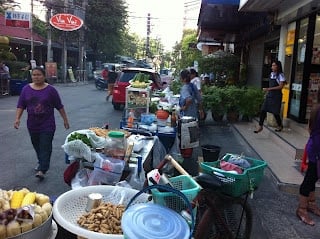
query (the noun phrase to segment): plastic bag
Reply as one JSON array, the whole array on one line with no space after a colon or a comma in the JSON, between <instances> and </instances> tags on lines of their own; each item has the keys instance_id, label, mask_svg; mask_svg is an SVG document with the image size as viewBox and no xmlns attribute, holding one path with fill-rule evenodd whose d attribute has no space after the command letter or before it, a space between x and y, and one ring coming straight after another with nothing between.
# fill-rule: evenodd
<instances>
[{"instance_id":1,"label":"plastic bag","mask_svg":"<svg viewBox=\"0 0 320 239\"><path fill-rule=\"evenodd\" d=\"M91 170L84 168L80 170L76 173L76 174L74 178L72 179L71 184L72 189L83 187L89 186L88 185L89 176L91 172Z\"/></svg>"},{"instance_id":2,"label":"plastic bag","mask_svg":"<svg viewBox=\"0 0 320 239\"><path fill-rule=\"evenodd\" d=\"M162 143L161 142L158 136L154 136L154 140L153 153L152 158L153 156L153 168L156 168L159 163L163 160L166 154L167 154L166 149Z\"/></svg>"},{"instance_id":3,"label":"plastic bag","mask_svg":"<svg viewBox=\"0 0 320 239\"><path fill-rule=\"evenodd\" d=\"M87 129L82 129L84 130L78 130L71 133L66 137L66 139L65 143L69 142L68 141L68 139L73 133L77 132L77 133L86 135L90 141L91 145L95 148L104 148L106 145L106 138L98 136L91 130Z\"/></svg>"},{"instance_id":4,"label":"plastic bag","mask_svg":"<svg viewBox=\"0 0 320 239\"><path fill-rule=\"evenodd\" d=\"M228 162L239 166L240 167L246 169L251 167L251 164L246 160L244 156L240 155L233 155L229 158Z\"/></svg>"},{"instance_id":5,"label":"plastic bag","mask_svg":"<svg viewBox=\"0 0 320 239\"><path fill-rule=\"evenodd\" d=\"M69 185L70 186L71 186L71 182L73 178L74 178L76 174L79 169L80 164L79 161L75 161L73 162L69 165L68 166L65 170L64 173L64 179L65 183Z\"/></svg>"},{"instance_id":6,"label":"plastic bag","mask_svg":"<svg viewBox=\"0 0 320 239\"><path fill-rule=\"evenodd\" d=\"M91 149L84 143L80 140L72 140L74 141L67 142L63 145L62 146L62 147L67 155L72 156L76 158L83 158L90 162L92 162L91 155Z\"/></svg>"},{"instance_id":7,"label":"plastic bag","mask_svg":"<svg viewBox=\"0 0 320 239\"><path fill-rule=\"evenodd\" d=\"M114 185L120 181L122 174L123 173L116 173L108 171L106 171L100 168L95 167L91 174L90 174L88 182L88 185Z\"/></svg>"},{"instance_id":8,"label":"plastic bag","mask_svg":"<svg viewBox=\"0 0 320 239\"><path fill-rule=\"evenodd\" d=\"M123 160L118 159L105 156L104 154L98 153L96 155L96 159L94 165L94 167L102 169L105 171L109 171L115 173L122 173L125 165L125 161Z\"/></svg>"}]
</instances>

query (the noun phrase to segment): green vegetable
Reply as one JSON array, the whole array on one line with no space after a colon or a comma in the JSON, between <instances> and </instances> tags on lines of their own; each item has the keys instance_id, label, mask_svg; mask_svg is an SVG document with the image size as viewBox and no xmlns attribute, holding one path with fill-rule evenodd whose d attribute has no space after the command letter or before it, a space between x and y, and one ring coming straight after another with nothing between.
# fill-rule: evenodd
<instances>
[{"instance_id":1,"label":"green vegetable","mask_svg":"<svg viewBox=\"0 0 320 239\"><path fill-rule=\"evenodd\" d=\"M75 132L71 134L68 139L68 142L75 140L80 140L84 143L90 147L92 147L92 145L89 139L86 135L78 133L79 132Z\"/></svg>"}]
</instances>

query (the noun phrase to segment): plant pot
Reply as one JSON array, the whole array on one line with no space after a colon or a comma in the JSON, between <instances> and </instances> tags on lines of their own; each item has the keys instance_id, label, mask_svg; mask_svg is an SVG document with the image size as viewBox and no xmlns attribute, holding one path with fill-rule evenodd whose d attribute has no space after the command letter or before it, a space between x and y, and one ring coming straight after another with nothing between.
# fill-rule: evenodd
<instances>
[{"instance_id":1,"label":"plant pot","mask_svg":"<svg viewBox=\"0 0 320 239\"><path fill-rule=\"evenodd\" d=\"M211 111L212 117L214 120L214 121L218 122L222 122L223 120L224 114L222 113Z\"/></svg>"},{"instance_id":2,"label":"plant pot","mask_svg":"<svg viewBox=\"0 0 320 239\"><path fill-rule=\"evenodd\" d=\"M239 119L239 112L235 110L231 110L227 112L227 121L230 122L237 122Z\"/></svg>"}]
</instances>

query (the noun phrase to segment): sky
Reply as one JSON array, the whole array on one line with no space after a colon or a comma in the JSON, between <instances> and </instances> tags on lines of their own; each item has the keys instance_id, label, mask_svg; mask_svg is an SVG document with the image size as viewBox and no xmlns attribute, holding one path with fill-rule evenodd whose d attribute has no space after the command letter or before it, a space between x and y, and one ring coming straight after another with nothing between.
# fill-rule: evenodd
<instances>
[{"instance_id":1,"label":"sky","mask_svg":"<svg viewBox=\"0 0 320 239\"><path fill-rule=\"evenodd\" d=\"M182 36L183 28L188 28L197 29L197 22L200 9L201 0L126 0L128 8L130 33L136 33L141 37L147 37L147 16L149 12L152 20L150 21L151 27L151 32L150 37L160 39L166 51L170 51L175 44L176 41L180 41ZM41 7L38 1L34 0L34 13L38 15L43 20L45 20L45 9ZM31 12L31 0L18 0L21 4L21 9L18 11L27 12Z\"/></svg>"},{"instance_id":2,"label":"sky","mask_svg":"<svg viewBox=\"0 0 320 239\"><path fill-rule=\"evenodd\" d=\"M182 36L183 28L190 28L197 29L197 23L200 7L201 0L126 0L128 6L130 31L136 33L141 37L147 37L147 16L149 12L152 20L150 21L151 27L151 38L160 38L166 50L170 51L175 44L176 41L180 41Z\"/></svg>"}]
</instances>

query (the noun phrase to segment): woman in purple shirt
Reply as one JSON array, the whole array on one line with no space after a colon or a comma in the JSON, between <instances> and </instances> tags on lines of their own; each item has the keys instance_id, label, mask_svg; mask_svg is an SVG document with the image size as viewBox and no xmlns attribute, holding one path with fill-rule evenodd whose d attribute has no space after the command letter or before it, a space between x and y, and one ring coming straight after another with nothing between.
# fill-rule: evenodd
<instances>
[{"instance_id":1,"label":"woman in purple shirt","mask_svg":"<svg viewBox=\"0 0 320 239\"><path fill-rule=\"evenodd\" d=\"M309 128L310 136L307 143L306 148L307 153L308 157L308 168L306 174L302 183L300 187L299 204L298 208L296 213L300 220L309 225L313 226L316 223L308 216L308 211L316 215L316 216L320 216L320 210L316 203L315 199L315 185L320 176L320 113L320 103L312 110L309 122ZM320 90L318 93L318 102L320 102Z\"/></svg>"},{"instance_id":2,"label":"woman in purple shirt","mask_svg":"<svg viewBox=\"0 0 320 239\"><path fill-rule=\"evenodd\" d=\"M38 163L36 176L41 180L44 179L44 175L49 168L52 149L52 143L54 135L56 129L54 113L54 109L57 109L63 119L65 128L69 130L69 124L68 119L59 95L56 89L52 86L45 82L45 73L44 69L40 67L37 67L32 70L32 82L23 88L17 104L16 116L14 124L14 128L18 129L20 125L20 120L24 110L26 109L28 114L27 121L27 126L31 139L32 144L37 155Z\"/></svg>"}]
</instances>

